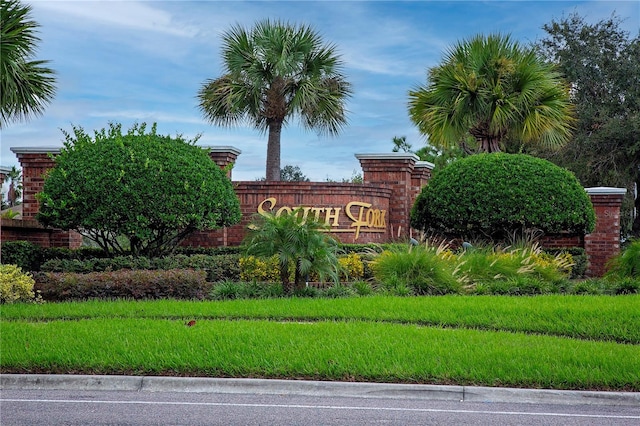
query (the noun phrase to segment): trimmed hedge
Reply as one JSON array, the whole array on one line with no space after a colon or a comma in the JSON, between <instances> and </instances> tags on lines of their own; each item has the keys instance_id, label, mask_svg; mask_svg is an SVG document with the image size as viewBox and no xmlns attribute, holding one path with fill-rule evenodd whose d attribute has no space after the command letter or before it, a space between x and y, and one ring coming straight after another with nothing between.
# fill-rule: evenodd
<instances>
[{"instance_id":1,"label":"trimmed hedge","mask_svg":"<svg viewBox=\"0 0 640 426\"><path fill-rule=\"evenodd\" d=\"M411 212L411 226L417 229L453 236L480 239L503 240L513 234L535 229L550 233L565 232L583 234L591 232L595 225L595 213L588 195L572 173L548 161L521 154L492 153L473 155L451 163L434 176L418 196Z\"/></svg>"},{"instance_id":2,"label":"trimmed hedge","mask_svg":"<svg viewBox=\"0 0 640 426\"><path fill-rule=\"evenodd\" d=\"M125 269L134 270L160 270L183 269L196 269L206 271L207 281L239 280L240 276L239 255L230 254L214 256L199 254L190 256L184 255L177 255L158 258L153 258L126 256L119 256L112 258L97 258L85 260L69 259L55 259L47 261L42 265L41 270L45 272L85 273L107 271L113 271Z\"/></svg>"},{"instance_id":3,"label":"trimmed hedge","mask_svg":"<svg viewBox=\"0 0 640 426\"><path fill-rule=\"evenodd\" d=\"M203 299L208 296L213 284L206 281L206 272L202 270L172 269L174 270L123 270L106 272L78 273L38 273L34 275L35 282L34 289L39 293L43 300L50 301L81 300L98 298L103 299L161 299L165 298L188 299Z\"/></svg>"}]
</instances>

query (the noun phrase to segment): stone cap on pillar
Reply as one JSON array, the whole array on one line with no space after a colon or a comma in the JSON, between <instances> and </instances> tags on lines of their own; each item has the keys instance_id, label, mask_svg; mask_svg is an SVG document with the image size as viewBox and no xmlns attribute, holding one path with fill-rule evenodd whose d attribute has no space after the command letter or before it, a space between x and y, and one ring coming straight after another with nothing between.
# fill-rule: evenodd
<instances>
[{"instance_id":1,"label":"stone cap on pillar","mask_svg":"<svg viewBox=\"0 0 640 426\"><path fill-rule=\"evenodd\" d=\"M226 153L235 154L236 157L241 154L241 150L235 147L231 146L217 146L201 145L202 148L206 149L211 153Z\"/></svg>"},{"instance_id":2,"label":"stone cap on pillar","mask_svg":"<svg viewBox=\"0 0 640 426\"><path fill-rule=\"evenodd\" d=\"M405 153L394 152L390 153L365 153L355 154L355 157L359 160L389 160L408 159L412 159L416 162L418 162L419 158L416 154L410 153Z\"/></svg>"},{"instance_id":3,"label":"stone cap on pillar","mask_svg":"<svg viewBox=\"0 0 640 426\"><path fill-rule=\"evenodd\" d=\"M50 154L48 153L55 154L59 154L62 148L58 146L42 146L40 147L11 147L10 150L15 154Z\"/></svg>"},{"instance_id":4,"label":"stone cap on pillar","mask_svg":"<svg viewBox=\"0 0 640 426\"><path fill-rule=\"evenodd\" d=\"M589 188L585 188L586 192L590 195L625 195L627 191L626 188L604 187L593 187Z\"/></svg>"},{"instance_id":5,"label":"stone cap on pillar","mask_svg":"<svg viewBox=\"0 0 640 426\"><path fill-rule=\"evenodd\" d=\"M425 168L429 170L433 170L435 166L435 164L427 161L417 161L414 167L417 168Z\"/></svg>"}]
</instances>

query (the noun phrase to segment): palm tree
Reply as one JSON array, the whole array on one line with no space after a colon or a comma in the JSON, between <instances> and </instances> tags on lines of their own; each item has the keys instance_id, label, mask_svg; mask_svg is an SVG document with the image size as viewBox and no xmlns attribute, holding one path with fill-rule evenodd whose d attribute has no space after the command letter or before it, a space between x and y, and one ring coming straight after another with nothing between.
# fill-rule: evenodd
<instances>
[{"instance_id":1,"label":"palm tree","mask_svg":"<svg viewBox=\"0 0 640 426\"><path fill-rule=\"evenodd\" d=\"M338 245L335 239L326 233L327 226L311 216L305 217L301 209L295 209L291 213L278 216L270 213L265 213L257 216L248 228L248 232L243 243L246 247L247 254L262 257L277 256L279 263L281 281L285 292L290 294L294 288L298 290L303 288L303 279L311 272L317 273L321 279L328 277L334 281L338 281L338 269L337 251ZM289 272L292 265L295 271L293 288L290 283Z\"/></svg>"},{"instance_id":2,"label":"palm tree","mask_svg":"<svg viewBox=\"0 0 640 426\"><path fill-rule=\"evenodd\" d=\"M412 120L423 134L427 135L431 144L439 148L445 148L460 144L468 148L465 139L471 137L477 141L479 152L496 152L501 150L506 140L513 139L528 143L538 143L546 147L559 148L569 140L574 120L573 107L570 102L568 87L554 67L537 56L534 48L523 48L509 37L495 34L486 37L479 35L459 43L447 52L442 64L428 70L428 83L409 92L409 112Z\"/></svg>"},{"instance_id":3,"label":"palm tree","mask_svg":"<svg viewBox=\"0 0 640 426\"><path fill-rule=\"evenodd\" d=\"M260 21L250 32L237 25L223 35L222 55L225 73L219 78L206 80L198 94L200 108L208 122L224 126L239 124L244 121L252 123L257 129L268 133L266 172L266 181L280 181L280 141L282 128L292 116L298 116L305 128L318 130L320 134L335 135L346 122L345 101L351 93L350 85L340 72L341 62L333 45L324 45L320 37L308 26L293 26L277 21Z\"/></svg>"},{"instance_id":4,"label":"palm tree","mask_svg":"<svg viewBox=\"0 0 640 426\"><path fill-rule=\"evenodd\" d=\"M22 194L22 189L23 187L21 181L22 176L20 169L16 168L16 166L12 166L11 170L7 173L5 177L4 182L9 182L8 201L9 207L13 207L16 205Z\"/></svg>"},{"instance_id":5,"label":"palm tree","mask_svg":"<svg viewBox=\"0 0 640 426\"><path fill-rule=\"evenodd\" d=\"M32 59L36 49L36 44L41 40L35 35L38 24L29 17L31 6L23 5L17 0L0 0L0 129L9 122L27 120L31 114L39 115L43 113L45 105L51 101L55 93L55 84L54 71L44 66L48 61Z\"/></svg>"}]
</instances>

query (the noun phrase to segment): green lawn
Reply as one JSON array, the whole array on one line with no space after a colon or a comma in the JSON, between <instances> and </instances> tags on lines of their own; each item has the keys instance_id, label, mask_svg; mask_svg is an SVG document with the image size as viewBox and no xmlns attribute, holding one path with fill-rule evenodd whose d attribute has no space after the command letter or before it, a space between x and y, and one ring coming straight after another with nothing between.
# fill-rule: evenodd
<instances>
[{"instance_id":1,"label":"green lawn","mask_svg":"<svg viewBox=\"0 0 640 426\"><path fill-rule=\"evenodd\" d=\"M281 299L216 302L150 301L81 302L37 305L3 305L0 310L1 344L0 368L2 372L98 373L103 374L187 375L229 377L302 378L328 380L463 384L564 389L640 390L640 295L620 296L554 296L527 297L467 296L424 297L369 297L338 299ZM190 327L184 324L192 320L196 323Z\"/></svg>"}]
</instances>

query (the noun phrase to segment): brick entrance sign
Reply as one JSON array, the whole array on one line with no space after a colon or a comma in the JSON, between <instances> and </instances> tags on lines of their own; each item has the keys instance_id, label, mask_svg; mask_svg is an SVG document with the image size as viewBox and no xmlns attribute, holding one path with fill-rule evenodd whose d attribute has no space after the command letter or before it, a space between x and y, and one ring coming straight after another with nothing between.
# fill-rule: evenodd
<instances>
[{"instance_id":1,"label":"brick entrance sign","mask_svg":"<svg viewBox=\"0 0 640 426\"><path fill-rule=\"evenodd\" d=\"M363 183L237 181L233 183L241 205L242 222L234 226L214 231L198 232L186 240L183 244L209 247L238 245L242 241L247 226L253 215L265 212L284 214L298 207L307 215L317 217L326 223L335 237L345 243L387 242L393 240L408 240L411 234L409 223L410 211L415 199L430 178L433 164L420 161L416 155L404 153L356 154L363 171ZM54 156L59 153L59 148L11 148L21 162L23 178L23 220L2 220L1 240L29 240L44 246L80 247L82 239L77 233L43 228L34 219L39 207L35 195L43 187L44 173L55 165ZM589 188L587 191L595 208L597 218L595 232L585 236L561 236L545 237L544 246L584 246L590 263L587 274L600 277L606 270L606 262L620 251L620 209L625 190L617 188ZM232 166L241 152L237 148L226 146L207 147L211 159L222 168L227 168L227 175L232 180Z\"/></svg>"}]
</instances>

